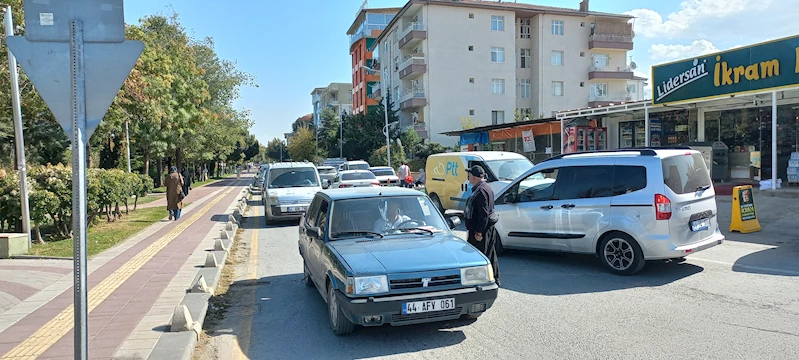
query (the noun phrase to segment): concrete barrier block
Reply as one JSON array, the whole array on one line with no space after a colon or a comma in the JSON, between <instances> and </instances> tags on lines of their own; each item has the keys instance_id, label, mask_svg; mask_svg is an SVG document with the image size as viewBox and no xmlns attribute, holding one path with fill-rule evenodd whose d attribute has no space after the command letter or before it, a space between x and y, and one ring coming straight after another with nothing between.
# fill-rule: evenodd
<instances>
[{"instance_id":1,"label":"concrete barrier block","mask_svg":"<svg viewBox=\"0 0 799 360\"><path fill-rule=\"evenodd\" d=\"M209 287L207 283L204 276L200 275L199 277L191 287L189 292L194 293L208 293L213 295L213 288Z\"/></svg>"},{"instance_id":2,"label":"concrete barrier block","mask_svg":"<svg viewBox=\"0 0 799 360\"><path fill-rule=\"evenodd\" d=\"M199 338L201 329L200 327L200 323L196 321L193 321L192 317L187 306L183 305L177 305L174 310L172 317L170 321L170 332L175 332L192 331L196 333Z\"/></svg>"},{"instance_id":3,"label":"concrete barrier block","mask_svg":"<svg viewBox=\"0 0 799 360\"><path fill-rule=\"evenodd\" d=\"M221 239L217 239L215 240L214 249L216 251L229 251L229 245L225 243L225 241Z\"/></svg>"},{"instance_id":4,"label":"concrete barrier block","mask_svg":"<svg viewBox=\"0 0 799 360\"><path fill-rule=\"evenodd\" d=\"M221 230L220 233L220 239L228 240L231 239L231 234L224 230Z\"/></svg>"},{"instance_id":5,"label":"concrete barrier block","mask_svg":"<svg viewBox=\"0 0 799 360\"><path fill-rule=\"evenodd\" d=\"M237 230L237 225L234 223L230 221L226 222L225 231L234 232Z\"/></svg>"},{"instance_id":6,"label":"concrete barrier block","mask_svg":"<svg viewBox=\"0 0 799 360\"><path fill-rule=\"evenodd\" d=\"M238 225L238 222L235 216L231 214L231 215L228 216L228 222L230 222L234 224Z\"/></svg>"},{"instance_id":7,"label":"concrete barrier block","mask_svg":"<svg viewBox=\"0 0 799 360\"><path fill-rule=\"evenodd\" d=\"M5 258L9 258L13 256L27 254L28 250L28 236L24 233L4 233L0 235L0 259Z\"/></svg>"},{"instance_id":8,"label":"concrete barrier block","mask_svg":"<svg viewBox=\"0 0 799 360\"><path fill-rule=\"evenodd\" d=\"M204 267L209 268L215 268L219 266L217 259L214 253L212 252L208 252L206 258L205 262Z\"/></svg>"}]
</instances>

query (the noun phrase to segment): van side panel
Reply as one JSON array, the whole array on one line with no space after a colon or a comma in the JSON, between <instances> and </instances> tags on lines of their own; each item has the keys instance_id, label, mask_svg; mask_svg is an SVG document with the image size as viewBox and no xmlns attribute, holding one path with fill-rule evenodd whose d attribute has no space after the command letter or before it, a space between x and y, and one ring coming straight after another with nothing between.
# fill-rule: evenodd
<instances>
[{"instance_id":1,"label":"van side panel","mask_svg":"<svg viewBox=\"0 0 799 360\"><path fill-rule=\"evenodd\" d=\"M430 156L427 161L426 170L429 181L427 182L428 194L436 194L439 198L444 208L447 209L464 210L465 206L465 201L471 192L471 187L468 183L467 176L468 162L479 157L466 154L450 155Z\"/></svg>"}]
</instances>

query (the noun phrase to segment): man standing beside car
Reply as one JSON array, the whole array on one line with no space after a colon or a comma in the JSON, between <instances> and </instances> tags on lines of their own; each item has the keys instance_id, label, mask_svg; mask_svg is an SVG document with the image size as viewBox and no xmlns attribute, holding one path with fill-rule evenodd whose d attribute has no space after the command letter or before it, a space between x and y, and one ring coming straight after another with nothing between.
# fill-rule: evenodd
<instances>
[{"instance_id":1,"label":"man standing beside car","mask_svg":"<svg viewBox=\"0 0 799 360\"><path fill-rule=\"evenodd\" d=\"M472 193L467 200L465 211L465 225L468 231L468 242L481 251L488 257L491 262L497 285L500 284L499 270L497 256L495 247L496 243L496 233L494 226L498 220L497 215L494 211L494 195L493 191L484 179L485 173L484 169L480 165L475 165L467 171L468 180L472 187Z\"/></svg>"}]
</instances>

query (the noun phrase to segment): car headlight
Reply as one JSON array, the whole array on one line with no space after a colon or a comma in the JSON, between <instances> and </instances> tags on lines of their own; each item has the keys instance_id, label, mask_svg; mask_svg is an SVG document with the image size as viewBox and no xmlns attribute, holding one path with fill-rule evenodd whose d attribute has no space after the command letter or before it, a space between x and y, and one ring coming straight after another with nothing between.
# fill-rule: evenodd
<instances>
[{"instance_id":1,"label":"car headlight","mask_svg":"<svg viewBox=\"0 0 799 360\"><path fill-rule=\"evenodd\" d=\"M279 204L279 200L277 196L269 196L268 201L270 206L278 206Z\"/></svg>"},{"instance_id":2,"label":"car headlight","mask_svg":"<svg viewBox=\"0 0 799 360\"><path fill-rule=\"evenodd\" d=\"M461 269L461 281L462 285L476 285L488 283L494 281L493 270L490 266L486 265L483 266L473 267Z\"/></svg>"},{"instance_id":3,"label":"car headlight","mask_svg":"<svg viewBox=\"0 0 799 360\"><path fill-rule=\"evenodd\" d=\"M367 277L352 277L348 278L347 293L356 295L375 294L385 293L389 291L387 277L385 276L371 276Z\"/></svg>"}]
</instances>

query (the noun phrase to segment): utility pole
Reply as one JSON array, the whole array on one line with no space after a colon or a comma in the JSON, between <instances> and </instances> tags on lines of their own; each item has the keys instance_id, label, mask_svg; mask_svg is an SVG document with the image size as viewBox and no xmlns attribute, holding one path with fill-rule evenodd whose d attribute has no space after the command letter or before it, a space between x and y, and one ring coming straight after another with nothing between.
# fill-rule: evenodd
<instances>
[{"instance_id":1,"label":"utility pole","mask_svg":"<svg viewBox=\"0 0 799 360\"><path fill-rule=\"evenodd\" d=\"M128 172L130 173L132 172L131 167L131 161L130 146L129 141L130 143L129 130L129 121L125 120L126 141L127 158L127 162Z\"/></svg>"}]
</instances>

